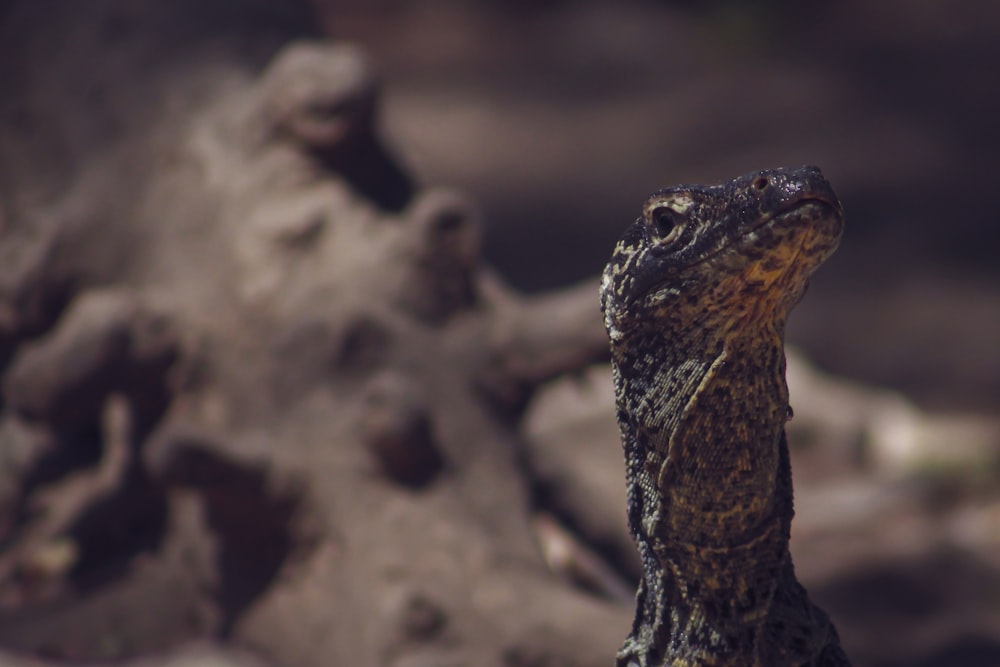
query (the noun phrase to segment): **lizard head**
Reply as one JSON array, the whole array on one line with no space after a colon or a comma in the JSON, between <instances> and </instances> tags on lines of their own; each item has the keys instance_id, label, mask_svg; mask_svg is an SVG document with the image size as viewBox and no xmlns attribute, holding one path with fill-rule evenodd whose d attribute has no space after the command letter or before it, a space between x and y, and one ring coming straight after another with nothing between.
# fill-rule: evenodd
<instances>
[{"instance_id":1,"label":"lizard head","mask_svg":"<svg viewBox=\"0 0 1000 667\"><path fill-rule=\"evenodd\" d=\"M720 185L678 186L660 190L646 200L640 217L626 230L605 270L602 283L602 307L613 348L636 328L699 336L723 334L758 325L781 327L791 307L801 298L811 274L835 250L843 230L842 208L830 185L815 166L754 172Z\"/></svg>"}]
</instances>

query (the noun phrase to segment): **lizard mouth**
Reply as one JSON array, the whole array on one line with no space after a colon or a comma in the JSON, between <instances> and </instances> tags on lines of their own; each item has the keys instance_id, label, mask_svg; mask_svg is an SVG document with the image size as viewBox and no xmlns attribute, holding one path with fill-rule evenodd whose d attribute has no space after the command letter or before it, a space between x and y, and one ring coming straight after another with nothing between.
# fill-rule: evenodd
<instances>
[{"instance_id":1,"label":"lizard mouth","mask_svg":"<svg viewBox=\"0 0 1000 667\"><path fill-rule=\"evenodd\" d=\"M806 209L815 212L815 215L808 215L810 219L833 218L839 222L843 216L840 203L818 194L808 194L792 201L780 208L772 215L764 219L760 224L766 224L771 221Z\"/></svg>"},{"instance_id":2,"label":"lizard mouth","mask_svg":"<svg viewBox=\"0 0 1000 667\"><path fill-rule=\"evenodd\" d=\"M708 255L688 265L687 270L710 262L723 254L730 254L734 247L744 251L749 250L759 238L765 229L775 227L785 222L797 223L802 222L814 223L815 232L822 236L829 236L831 241L830 253L836 246L842 228L843 216L840 202L818 194L805 194L786 203L771 214L760 219L738 237L723 245ZM818 229L823 221L829 221L829 229ZM746 256L742 251L738 256Z\"/></svg>"}]
</instances>

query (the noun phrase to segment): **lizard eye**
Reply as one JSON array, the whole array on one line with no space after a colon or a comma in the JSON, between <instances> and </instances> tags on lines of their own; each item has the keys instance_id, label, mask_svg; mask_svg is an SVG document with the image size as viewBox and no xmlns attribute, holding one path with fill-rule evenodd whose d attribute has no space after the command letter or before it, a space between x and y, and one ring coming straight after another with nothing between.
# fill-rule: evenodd
<instances>
[{"instance_id":1,"label":"lizard eye","mask_svg":"<svg viewBox=\"0 0 1000 667\"><path fill-rule=\"evenodd\" d=\"M650 213L650 219L658 242L670 241L679 231L681 222L679 214L669 206L662 205L653 209Z\"/></svg>"}]
</instances>

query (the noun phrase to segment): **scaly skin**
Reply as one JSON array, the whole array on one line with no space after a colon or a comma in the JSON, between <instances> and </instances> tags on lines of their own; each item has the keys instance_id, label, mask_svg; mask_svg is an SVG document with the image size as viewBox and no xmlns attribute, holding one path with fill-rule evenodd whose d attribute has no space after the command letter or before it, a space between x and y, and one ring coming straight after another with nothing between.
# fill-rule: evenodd
<instances>
[{"instance_id":1,"label":"scaly skin","mask_svg":"<svg viewBox=\"0 0 1000 667\"><path fill-rule=\"evenodd\" d=\"M717 186L682 186L661 190L648 199L640 216L617 245L602 278L602 306L611 342L618 416L625 451L629 525L644 564L633 628L618 656L618 667L701 666L737 667L850 666L833 626L796 580L788 546L793 511L791 474L784 426L791 413L785 379L784 328L789 311L802 296L810 275L836 248L843 230L842 209L830 186L815 167L757 172Z\"/></svg>"}]
</instances>

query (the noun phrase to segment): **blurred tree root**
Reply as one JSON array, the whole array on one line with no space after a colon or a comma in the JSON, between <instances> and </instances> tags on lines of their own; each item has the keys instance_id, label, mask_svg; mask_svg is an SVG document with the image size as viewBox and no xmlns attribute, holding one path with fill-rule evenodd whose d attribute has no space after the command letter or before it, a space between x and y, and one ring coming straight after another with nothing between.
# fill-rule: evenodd
<instances>
[{"instance_id":1,"label":"blurred tree root","mask_svg":"<svg viewBox=\"0 0 1000 667\"><path fill-rule=\"evenodd\" d=\"M0 642L10 653L0 665L42 665L30 656L95 663L129 658L134 665L507 665L607 665L630 619L630 608L607 599L623 586L591 553L579 560L604 595L586 594L550 571L533 531L537 485L519 420L536 387L606 355L594 283L529 298L514 293L480 263L478 212L460 193L421 189L377 133L378 86L363 55L348 46L296 40L311 31L310 17L288 2L88 2L8 2L0 17L0 333Z\"/></svg>"}]
</instances>

